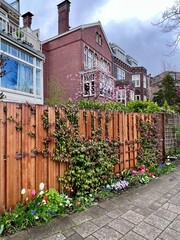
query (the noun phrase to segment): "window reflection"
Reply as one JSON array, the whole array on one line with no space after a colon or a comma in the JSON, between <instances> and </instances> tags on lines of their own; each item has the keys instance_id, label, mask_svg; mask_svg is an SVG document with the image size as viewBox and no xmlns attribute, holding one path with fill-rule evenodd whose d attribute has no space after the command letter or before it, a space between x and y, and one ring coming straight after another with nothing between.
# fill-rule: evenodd
<instances>
[{"instance_id":1,"label":"window reflection","mask_svg":"<svg viewBox=\"0 0 180 240\"><path fill-rule=\"evenodd\" d=\"M5 76L2 77L1 82L1 87L7 88L24 92L33 94L33 67L27 65L16 60L9 58L5 60L6 62L5 69L6 73Z\"/></svg>"}]
</instances>

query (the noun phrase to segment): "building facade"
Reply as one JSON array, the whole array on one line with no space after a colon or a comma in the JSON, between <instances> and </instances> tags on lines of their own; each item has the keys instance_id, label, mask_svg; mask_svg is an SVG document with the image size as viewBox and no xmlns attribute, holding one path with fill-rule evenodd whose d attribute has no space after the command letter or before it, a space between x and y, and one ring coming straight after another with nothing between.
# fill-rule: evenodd
<instances>
[{"instance_id":1,"label":"building facade","mask_svg":"<svg viewBox=\"0 0 180 240\"><path fill-rule=\"evenodd\" d=\"M32 18L33 14L28 12L22 16L23 20L23 27L20 27L20 10L19 1L14 1L13 0L11 4L10 1L0 0L0 51L1 63L0 86L0 91L4 93L5 97L5 101L18 102L26 102L30 103L43 104L43 66L44 56L41 50L41 43L39 39L39 30L32 30L31 27Z\"/></svg>"},{"instance_id":2,"label":"building facade","mask_svg":"<svg viewBox=\"0 0 180 240\"><path fill-rule=\"evenodd\" d=\"M149 95L149 99L152 100L153 100L154 94L158 92L159 88L160 85L164 77L169 74L169 76L170 74L176 83L176 85L179 89L180 87L180 72L170 71L165 71L159 74L154 77L150 77L149 82L150 82Z\"/></svg>"},{"instance_id":3,"label":"building facade","mask_svg":"<svg viewBox=\"0 0 180 240\"><path fill-rule=\"evenodd\" d=\"M147 83L145 86L147 71L144 67L139 67L137 61L126 53L116 45L108 42L102 26L100 22L82 25L73 29L69 30L69 23L70 1L66 0L56 6L58 7L58 35L43 42L42 49L46 59L44 65L44 88L45 98L50 97L49 94L48 87L51 81L55 81L62 86L62 99L66 100L70 99L85 98L91 98L103 100L108 99L125 102L136 99L142 100L147 99L147 92L146 94Z\"/></svg>"},{"instance_id":4,"label":"building facade","mask_svg":"<svg viewBox=\"0 0 180 240\"><path fill-rule=\"evenodd\" d=\"M75 99L84 97L87 98L98 98L102 99L106 98L110 99L113 98L114 92L114 79L111 73L112 72L111 49L108 43L100 22L90 24L82 25L69 31L69 16L70 2L67 0L58 5L58 36L43 42L43 52L46 57L46 60L44 64L44 81L45 97L48 97L48 82L55 80L63 87L63 99L67 100L70 99Z\"/></svg>"},{"instance_id":5,"label":"building facade","mask_svg":"<svg viewBox=\"0 0 180 240\"><path fill-rule=\"evenodd\" d=\"M112 49L113 56L112 54L113 74L113 75L116 80L115 83L116 95L117 101L128 102L126 101L133 100L144 100L148 98L147 93L147 71L144 67L138 66L138 62L134 58L129 55L123 50L120 47L113 43L109 43Z\"/></svg>"}]
</instances>

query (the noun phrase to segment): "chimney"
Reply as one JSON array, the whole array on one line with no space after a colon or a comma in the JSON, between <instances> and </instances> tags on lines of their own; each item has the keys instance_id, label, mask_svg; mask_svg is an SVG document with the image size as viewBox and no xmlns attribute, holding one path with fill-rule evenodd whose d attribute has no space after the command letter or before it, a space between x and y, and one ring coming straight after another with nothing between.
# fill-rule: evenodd
<instances>
[{"instance_id":1,"label":"chimney","mask_svg":"<svg viewBox=\"0 0 180 240\"><path fill-rule=\"evenodd\" d=\"M35 16L30 12L28 12L22 15L23 21L23 26L24 28L28 27L31 28L32 18L32 16Z\"/></svg>"},{"instance_id":2,"label":"chimney","mask_svg":"<svg viewBox=\"0 0 180 240\"><path fill-rule=\"evenodd\" d=\"M71 2L68 0L66 0L61 3L57 5L58 11L58 34L61 34L68 31L69 29L69 16L70 6Z\"/></svg>"}]
</instances>

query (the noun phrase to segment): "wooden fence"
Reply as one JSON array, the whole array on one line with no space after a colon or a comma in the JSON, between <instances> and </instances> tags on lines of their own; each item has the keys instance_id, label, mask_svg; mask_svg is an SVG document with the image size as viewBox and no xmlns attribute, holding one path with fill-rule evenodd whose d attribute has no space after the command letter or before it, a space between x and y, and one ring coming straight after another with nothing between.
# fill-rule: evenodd
<instances>
[{"instance_id":1,"label":"wooden fence","mask_svg":"<svg viewBox=\"0 0 180 240\"><path fill-rule=\"evenodd\" d=\"M63 176L68 167L67 163L53 161L50 156L45 156L42 154L35 154L40 150L44 149L44 138L48 137L55 129L55 109L45 106L0 102L0 212L2 212L4 207L10 209L14 207L17 202L24 201L26 198L31 196L32 189L39 190L39 185L42 181L47 189L54 188L60 191L60 185L57 179L57 176ZM154 114L148 114L128 113L112 111L103 111L79 110L79 135L87 138L91 137L92 123L95 129L101 126L102 130L102 137L107 137L111 140L120 140L121 144L119 148L119 163L115 166L114 171L117 172L126 168L133 168L137 163L137 156L140 145L138 139L140 139L140 132L138 129L140 119L151 121ZM159 114L158 117L161 128L160 133L160 138L164 139L164 115ZM45 111L48 117L48 128L43 127ZM54 141L49 142L48 148L52 153L55 145ZM64 116L64 111L59 108L59 117ZM23 188L27 189L25 195L21 196L21 189ZM101 114L101 119L99 122L99 117ZM70 127L72 125L68 123Z\"/></svg>"}]
</instances>

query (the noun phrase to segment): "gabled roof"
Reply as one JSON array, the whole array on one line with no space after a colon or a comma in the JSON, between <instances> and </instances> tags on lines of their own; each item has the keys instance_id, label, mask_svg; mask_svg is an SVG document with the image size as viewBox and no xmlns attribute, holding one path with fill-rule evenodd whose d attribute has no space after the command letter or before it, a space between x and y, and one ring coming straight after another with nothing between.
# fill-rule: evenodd
<instances>
[{"instance_id":1,"label":"gabled roof","mask_svg":"<svg viewBox=\"0 0 180 240\"><path fill-rule=\"evenodd\" d=\"M113 55L112 50L108 41L105 33L101 23L99 20L98 22L97 22L86 24L81 25L70 30L61 34L55 36L46 40L42 41L42 44L44 44L48 42L52 41L66 35L70 34L75 31L82 29L88 28L96 26L100 26L100 27L105 39L111 53L111 55L112 53Z\"/></svg>"}]
</instances>

